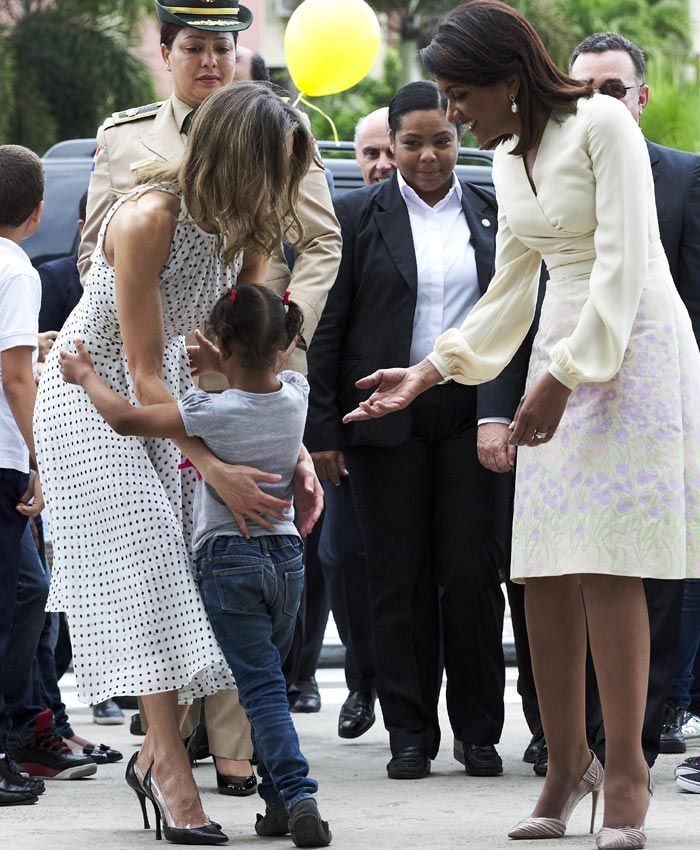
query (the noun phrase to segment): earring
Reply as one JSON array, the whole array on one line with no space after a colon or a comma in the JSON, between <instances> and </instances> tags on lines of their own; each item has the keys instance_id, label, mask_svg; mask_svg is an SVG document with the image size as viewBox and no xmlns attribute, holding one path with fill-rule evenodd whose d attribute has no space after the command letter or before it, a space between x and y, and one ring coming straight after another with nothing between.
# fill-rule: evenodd
<instances>
[{"instance_id":1,"label":"earring","mask_svg":"<svg viewBox=\"0 0 700 850\"><path fill-rule=\"evenodd\" d=\"M511 93L509 97L511 104L511 109L512 113L516 114L518 111L518 105L516 102L515 94Z\"/></svg>"}]
</instances>

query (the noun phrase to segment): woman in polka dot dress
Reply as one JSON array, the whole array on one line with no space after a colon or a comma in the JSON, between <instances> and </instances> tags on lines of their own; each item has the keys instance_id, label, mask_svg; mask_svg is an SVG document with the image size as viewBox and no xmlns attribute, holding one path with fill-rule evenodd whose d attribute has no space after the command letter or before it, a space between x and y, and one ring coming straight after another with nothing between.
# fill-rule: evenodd
<instances>
[{"instance_id":1,"label":"woman in polka dot dress","mask_svg":"<svg viewBox=\"0 0 700 850\"><path fill-rule=\"evenodd\" d=\"M266 256L284 235L284 221L297 221L295 207L299 184L309 164L312 140L295 111L267 89L245 82L213 94L197 111L182 162L152 166L140 176L143 185L120 198L103 221L83 297L66 324L45 366L34 415L37 452L46 499L51 511L55 559L49 610L67 612L71 630L80 700L93 704L118 694L141 694L150 727L142 752L169 805L172 825L183 828L182 843L191 843L198 829L207 832L212 843L224 838L205 818L179 732L180 703L234 684L203 607L193 575L191 542L194 483L190 474L178 471L183 456L188 456L245 528L246 518L270 528L269 518L280 519L287 503L263 493L256 485L278 479L254 469L224 465L198 439L166 440L115 435L79 388L62 382L57 352L79 337L89 345L97 373L110 387L133 403L146 405L178 399L192 384L183 336L204 322L215 302L235 284L265 279ZM301 530L304 534L320 509L307 453L303 449L295 481L296 506L306 515Z\"/></svg>"}]
</instances>

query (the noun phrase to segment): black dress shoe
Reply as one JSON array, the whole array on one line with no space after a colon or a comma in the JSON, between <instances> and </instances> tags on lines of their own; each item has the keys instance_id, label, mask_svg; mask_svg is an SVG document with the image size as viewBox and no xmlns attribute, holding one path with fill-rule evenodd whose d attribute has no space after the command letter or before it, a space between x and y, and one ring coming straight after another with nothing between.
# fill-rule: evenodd
<instances>
[{"instance_id":1,"label":"black dress shoe","mask_svg":"<svg viewBox=\"0 0 700 850\"><path fill-rule=\"evenodd\" d=\"M412 746L398 750L387 765L387 773L389 778L394 779L404 779L408 780L425 778L430 774L431 762L425 750L419 747Z\"/></svg>"},{"instance_id":2,"label":"black dress shoe","mask_svg":"<svg viewBox=\"0 0 700 850\"><path fill-rule=\"evenodd\" d=\"M682 730L685 714L685 709L668 703L665 708L665 716L660 736L659 749L660 753L665 754L676 754L685 753L687 748L686 742Z\"/></svg>"},{"instance_id":3,"label":"black dress shoe","mask_svg":"<svg viewBox=\"0 0 700 850\"><path fill-rule=\"evenodd\" d=\"M468 775L475 776L500 776L503 772L502 761L494 745L482 745L468 744L455 739L454 754L456 760L463 764Z\"/></svg>"},{"instance_id":4,"label":"black dress shoe","mask_svg":"<svg viewBox=\"0 0 700 850\"><path fill-rule=\"evenodd\" d=\"M299 691L299 693L290 710L295 713L315 713L320 711L321 707L321 697L315 677L311 676L308 680L296 681L296 687Z\"/></svg>"},{"instance_id":5,"label":"black dress shoe","mask_svg":"<svg viewBox=\"0 0 700 850\"><path fill-rule=\"evenodd\" d=\"M541 730L532 736L531 740L525 751L522 759L524 763L530 764L534 764L537 758L537 756L541 747L544 742L544 732Z\"/></svg>"},{"instance_id":6,"label":"black dress shoe","mask_svg":"<svg viewBox=\"0 0 700 850\"><path fill-rule=\"evenodd\" d=\"M145 732L141 724L141 720L140 713L136 713L131 716L130 721L130 734L136 736L145 736Z\"/></svg>"},{"instance_id":7,"label":"black dress shoe","mask_svg":"<svg viewBox=\"0 0 700 850\"><path fill-rule=\"evenodd\" d=\"M196 762L208 759L211 755L209 747L208 736L205 724L201 721L197 726L187 742L187 751L191 765L195 766Z\"/></svg>"},{"instance_id":8,"label":"black dress shoe","mask_svg":"<svg viewBox=\"0 0 700 850\"><path fill-rule=\"evenodd\" d=\"M216 768L217 787L218 793L230 796L246 797L255 793L257 786L257 777L253 774L246 777L234 777L221 774Z\"/></svg>"},{"instance_id":9,"label":"black dress shoe","mask_svg":"<svg viewBox=\"0 0 700 850\"><path fill-rule=\"evenodd\" d=\"M340 710L338 725L338 734L341 738L352 739L360 737L372 727L376 720L374 708L376 697L376 691L352 691L348 696Z\"/></svg>"},{"instance_id":10,"label":"black dress shoe","mask_svg":"<svg viewBox=\"0 0 700 850\"><path fill-rule=\"evenodd\" d=\"M537 776L546 777L548 768L548 750L546 742L543 742L540 748L533 766L533 771Z\"/></svg>"},{"instance_id":11,"label":"black dress shoe","mask_svg":"<svg viewBox=\"0 0 700 850\"><path fill-rule=\"evenodd\" d=\"M43 781L39 778L32 777L27 773L22 771L19 765L6 753L5 758L0 759L0 788L4 789L11 794L16 794L19 792L25 792L29 795L36 797L45 792L45 786Z\"/></svg>"}]
</instances>

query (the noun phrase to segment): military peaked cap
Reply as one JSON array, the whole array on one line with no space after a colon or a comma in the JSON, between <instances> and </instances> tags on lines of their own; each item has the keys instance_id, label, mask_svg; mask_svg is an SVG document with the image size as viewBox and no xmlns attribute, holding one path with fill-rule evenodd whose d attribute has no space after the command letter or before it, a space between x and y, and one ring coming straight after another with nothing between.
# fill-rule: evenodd
<instances>
[{"instance_id":1,"label":"military peaked cap","mask_svg":"<svg viewBox=\"0 0 700 850\"><path fill-rule=\"evenodd\" d=\"M233 0L167 0L163 3L156 0L155 4L157 16L160 22L176 24L180 26L215 32L235 32L244 30L250 27L253 21L253 14L249 9Z\"/></svg>"}]
</instances>

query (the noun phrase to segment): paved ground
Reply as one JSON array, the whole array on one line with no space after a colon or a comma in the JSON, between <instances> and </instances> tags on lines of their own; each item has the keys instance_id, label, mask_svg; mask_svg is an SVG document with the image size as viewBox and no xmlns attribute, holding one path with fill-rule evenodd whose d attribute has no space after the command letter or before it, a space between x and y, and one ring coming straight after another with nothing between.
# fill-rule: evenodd
<instances>
[{"instance_id":1,"label":"paved ground","mask_svg":"<svg viewBox=\"0 0 700 850\"><path fill-rule=\"evenodd\" d=\"M387 758L386 736L380 720L367 735L355 742L344 742L336 737L337 710L346 695L340 670L320 671L324 708L319 715L295 716L303 747L321 784L319 802L332 827L336 850L435 850L503 847L512 846L506 836L508 828L528 813L541 783L519 759L528 737L514 688L514 670L509 670L506 731L500 749L507 770L502 778L469 779L451 756L451 738L447 735L431 776L419 782L387 781L384 768ZM140 829L140 814L135 797L123 782L124 763L101 768L95 778L70 782L53 782L36 806L0 809L0 847L12 850L135 850L153 847L154 832ZM657 785L648 823L649 850L697 850L700 846L700 795L678 793L671 777L678 757L662 756L654 772ZM214 793L214 768L208 763L195 770L208 814L223 825L230 838L230 847L275 849L293 847L288 839L259 839L251 828L260 805L255 797L237 800ZM127 727L98 727L92 724L89 710L77 703L73 681L67 676L62 684L78 734L119 747L128 759L137 740L129 735ZM570 824L570 836L556 845L577 850L596 846L586 833L588 807L583 805ZM448 728L443 702L444 729Z\"/></svg>"}]
</instances>

